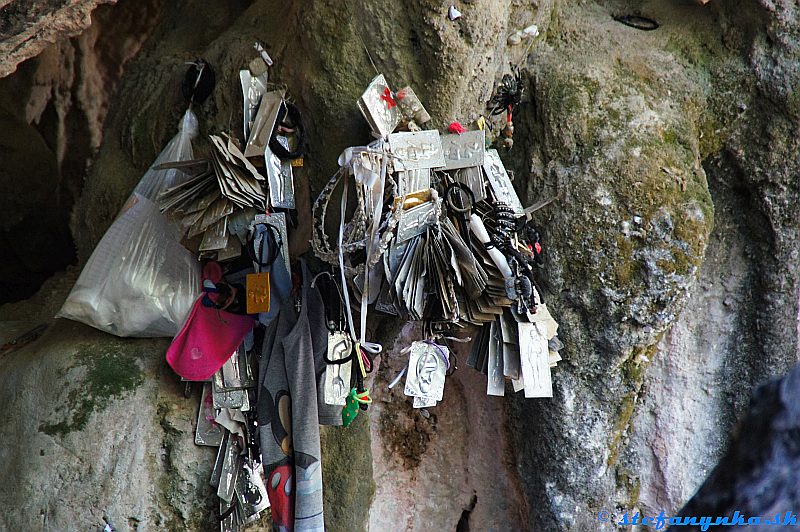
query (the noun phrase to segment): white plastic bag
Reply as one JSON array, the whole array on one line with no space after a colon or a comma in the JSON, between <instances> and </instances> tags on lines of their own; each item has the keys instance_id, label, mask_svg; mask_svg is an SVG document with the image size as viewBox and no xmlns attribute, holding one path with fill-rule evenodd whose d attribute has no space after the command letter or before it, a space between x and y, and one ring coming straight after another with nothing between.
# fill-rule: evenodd
<instances>
[{"instance_id":1,"label":"white plastic bag","mask_svg":"<svg viewBox=\"0 0 800 532\"><path fill-rule=\"evenodd\" d=\"M158 165L169 162L189 160L193 159L193 153L191 139L197 136L198 130L198 121L192 110L187 110L179 124L180 132L173 137L138 183L132 194L138 194L156 203L161 192L187 180L187 175L177 169L157 170L153 169Z\"/></svg>"},{"instance_id":2,"label":"white plastic bag","mask_svg":"<svg viewBox=\"0 0 800 532\"><path fill-rule=\"evenodd\" d=\"M76 320L118 336L155 337L174 337L199 294L201 279L199 262L195 256L180 244L181 235L176 225L159 212L156 202L159 193L187 179L184 173L174 170L155 170L151 167L142 178L119 215L98 244L57 316ZM197 120L191 111L187 111L181 123L181 130L162 151L152 166L171 161L187 160L193 158L191 140L197 133Z\"/></svg>"}]
</instances>

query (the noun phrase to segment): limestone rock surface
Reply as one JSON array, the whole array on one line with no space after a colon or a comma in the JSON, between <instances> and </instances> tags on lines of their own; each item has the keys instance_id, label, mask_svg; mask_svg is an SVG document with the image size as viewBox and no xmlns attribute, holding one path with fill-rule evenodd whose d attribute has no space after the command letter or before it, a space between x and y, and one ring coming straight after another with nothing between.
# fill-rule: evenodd
<instances>
[{"instance_id":1,"label":"limestone rock surface","mask_svg":"<svg viewBox=\"0 0 800 532\"><path fill-rule=\"evenodd\" d=\"M333 171L341 149L370 139L354 101L379 69L395 88L411 84L440 128L457 119L467 124L479 115L509 64L520 65L526 100L514 116L514 148L502 155L524 204L556 195L557 199L533 215L544 239L546 262L540 279L548 306L559 321L564 359L554 371L553 400L485 397L485 379L463 364L448 382L443 403L425 415L412 409L400 390L385 386L404 365L400 352L415 328L385 318L369 324L386 347L372 381L376 404L350 428L323 430L323 456L328 530L564 530L613 529L596 521L599 510L678 513L728 447L732 428L744 414L753 387L789 370L798 358L800 211L798 105L800 26L792 1L752 0L734 3L642 0L635 10L661 24L649 33L620 24L612 16L634 10L622 0L474 0L457 5L463 17L450 22L446 3L430 0L409 2L312 0L305 2L183 0L149 4L137 46L112 92L99 92L108 105L90 170L76 190L70 226L80 261L85 260L150 162L173 133L185 106L178 89L187 61L204 56L217 70L217 90L197 111L203 133L238 130L240 106L237 71L253 57L252 42L261 40L276 61L270 79L285 84L304 114L310 134L304 175L315 195ZM79 531L111 520L118 531L161 527L209 530L210 491L204 479L214 457L191 442L197 398L184 399L180 383L163 362L164 342L116 339L70 322L55 322L44 337L0 360L0 401L16 413L0 430L3 479L0 498L15 510L2 517L11 530L46 526ZM5 337L53 316L77 272L54 276L28 301L0 307ZM508 36L534 23L541 36L510 46ZM57 142L38 163L58 167ZM33 128L31 115L16 114L15 128ZM31 91L17 108L41 109ZM137 8L124 0L109 10Z\"/></svg>"}]
</instances>

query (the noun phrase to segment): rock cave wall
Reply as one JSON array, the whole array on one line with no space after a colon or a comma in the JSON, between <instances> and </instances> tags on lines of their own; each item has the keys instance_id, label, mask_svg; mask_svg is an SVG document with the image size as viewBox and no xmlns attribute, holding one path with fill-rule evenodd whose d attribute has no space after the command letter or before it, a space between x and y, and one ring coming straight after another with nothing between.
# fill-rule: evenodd
<instances>
[{"instance_id":1,"label":"rock cave wall","mask_svg":"<svg viewBox=\"0 0 800 532\"><path fill-rule=\"evenodd\" d=\"M62 17L54 2L6 2L0 9L1 44L8 48L0 73L16 72L0 81L8 127L0 171L4 238L33 249L15 252L20 266L4 279L40 272L18 299L48 280L28 300L0 307L0 332L11 337L54 315L75 279L77 268L52 275L70 260L36 270L31 259L54 242L74 242L79 263L85 260L150 162L172 135L185 106L178 89L187 61L204 56L217 70L217 91L197 112L203 133L239 128L238 70L251 56L252 41L262 39L276 62L270 78L285 84L308 118L311 131L306 173L313 195L322 187L343 147L364 143L369 131L353 105L378 67L395 87L411 84L440 128L455 119L468 123L480 113L509 63L520 63L527 86L527 102L515 116L515 147L504 156L524 204L558 194L558 199L535 214L546 245L545 298L560 324L564 360L554 372L555 398L549 401L486 397L484 378L465 366L448 381L444 402L426 418L386 384L403 365L399 352L413 326L389 322L371 325L392 348L382 356L374 385L376 404L350 428L322 432L327 524L330 530L389 529L560 530L597 529L597 511L623 508L675 512L689 499L727 447L731 431L744 412L752 387L788 370L798 359L798 117L798 19L789 1L748 0L736 6L716 0L705 6L682 0L539 2L475 0L458 4L463 18L450 22L445 2L418 0L402 8L387 0L278 2L264 0L148 2L119 1L90 13L96 2L74 2ZM0 498L11 510L0 517L4 528L92 529L109 519L118 530L211 529L207 478L214 454L191 443L198 397L183 398L181 385L162 360L167 341L118 339L61 319L38 342L0 359L0 402L13 414L1 430L0 477L16 480L0 485ZM615 22L610 15L633 12L651 16L662 26L644 33ZM509 33L535 23L542 33L531 45L507 45ZM53 202L60 208L38 228L22 222ZM17 192L20 174L36 176L24 197ZM69 218L69 235L50 235Z\"/></svg>"}]
</instances>

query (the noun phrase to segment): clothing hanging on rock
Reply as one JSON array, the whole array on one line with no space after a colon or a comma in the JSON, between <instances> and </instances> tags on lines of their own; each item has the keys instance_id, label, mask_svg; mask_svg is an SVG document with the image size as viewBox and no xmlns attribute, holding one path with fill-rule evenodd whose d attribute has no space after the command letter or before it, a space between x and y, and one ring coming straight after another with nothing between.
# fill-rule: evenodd
<instances>
[{"instance_id":1,"label":"clothing hanging on rock","mask_svg":"<svg viewBox=\"0 0 800 532\"><path fill-rule=\"evenodd\" d=\"M279 530L324 530L321 454L319 424L333 425L341 424L341 407L325 405L322 394L325 368L324 355L327 348L327 332L324 319L324 305L318 290L310 287L310 276L305 263L301 261L302 284L292 300L286 303L266 329L259 368L259 381L257 410L262 457L267 477L267 487L272 507L272 519Z\"/></svg>"}]
</instances>

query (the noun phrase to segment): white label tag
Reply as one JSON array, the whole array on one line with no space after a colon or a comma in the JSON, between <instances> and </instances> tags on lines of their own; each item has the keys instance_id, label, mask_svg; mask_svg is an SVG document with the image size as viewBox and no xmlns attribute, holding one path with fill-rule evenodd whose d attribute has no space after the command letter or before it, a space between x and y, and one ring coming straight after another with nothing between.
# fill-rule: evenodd
<instances>
[{"instance_id":1,"label":"white label tag","mask_svg":"<svg viewBox=\"0 0 800 532\"><path fill-rule=\"evenodd\" d=\"M498 396L504 396L505 392L505 381L503 367L502 338L499 338L500 332L496 319L490 325L490 334L488 356L487 395Z\"/></svg>"},{"instance_id":2,"label":"white label tag","mask_svg":"<svg viewBox=\"0 0 800 532\"><path fill-rule=\"evenodd\" d=\"M343 364L328 364L326 370L325 376L324 397L326 404L333 405L345 405L350 388L352 362L348 362ZM351 341L348 335L343 332L337 331L329 334L328 343L328 353L327 358L330 360L339 360L348 358L351 354Z\"/></svg>"},{"instance_id":3,"label":"white label tag","mask_svg":"<svg viewBox=\"0 0 800 532\"><path fill-rule=\"evenodd\" d=\"M553 397L551 376L549 362L549 353L547 340L537 324L525 322L518 323L519 330L520 352L525 394L525 398L542 397Z\"/></svg>"}]
</instances>

